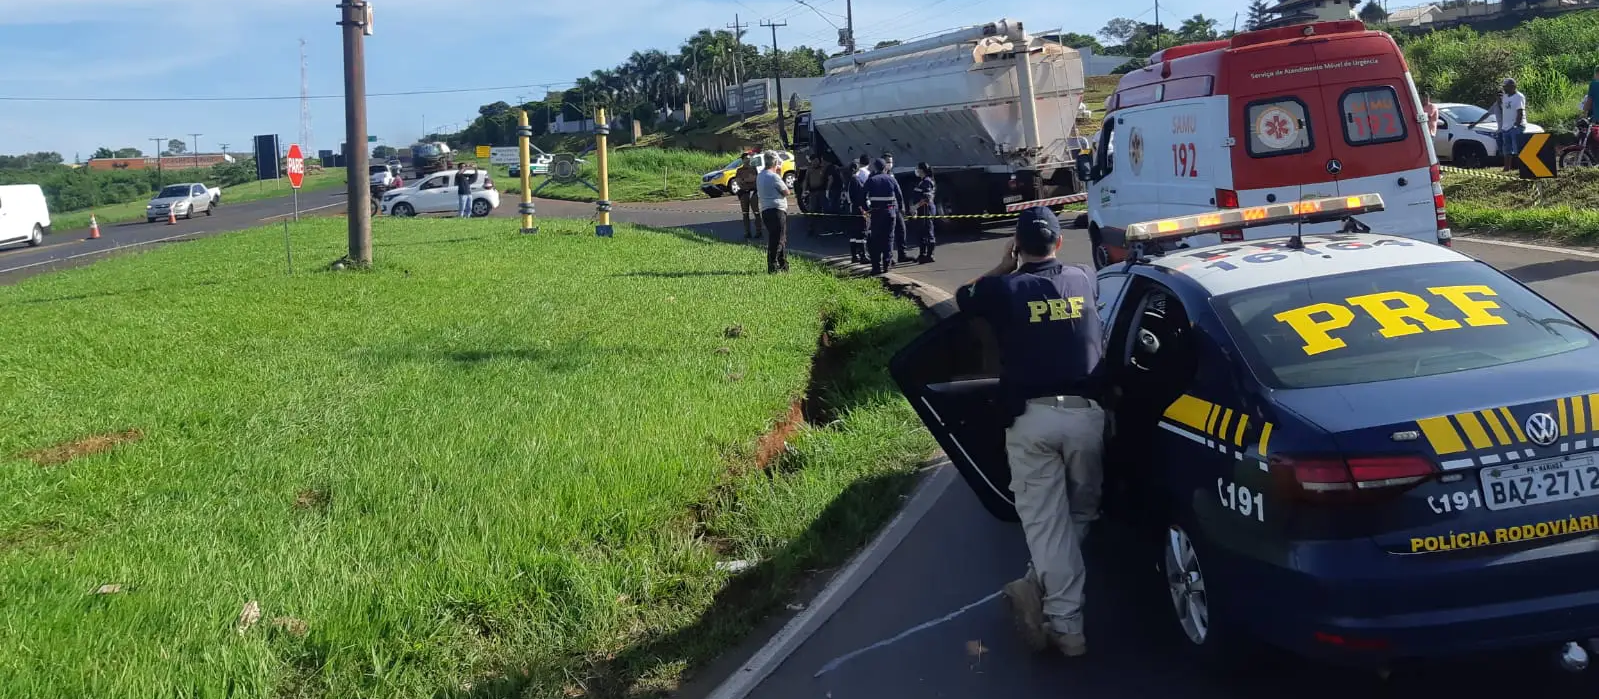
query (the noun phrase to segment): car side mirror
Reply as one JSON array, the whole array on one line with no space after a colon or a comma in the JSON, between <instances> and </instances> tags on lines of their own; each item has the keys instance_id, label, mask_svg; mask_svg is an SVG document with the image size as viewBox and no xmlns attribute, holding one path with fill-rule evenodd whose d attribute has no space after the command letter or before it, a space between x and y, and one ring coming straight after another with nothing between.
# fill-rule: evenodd
<instances>
[{"instance_id":1,"label":"car side mirror","mask_svg":"<svg viewBox=\"0 0 1599 699\"><path fill-rule=\"evenodd\" d=\"M1447 124L1443 119L1439 119L1436 125L1437 128L1441 130L1445 130L1448 128Z\"/></svg>"}]
</instances>

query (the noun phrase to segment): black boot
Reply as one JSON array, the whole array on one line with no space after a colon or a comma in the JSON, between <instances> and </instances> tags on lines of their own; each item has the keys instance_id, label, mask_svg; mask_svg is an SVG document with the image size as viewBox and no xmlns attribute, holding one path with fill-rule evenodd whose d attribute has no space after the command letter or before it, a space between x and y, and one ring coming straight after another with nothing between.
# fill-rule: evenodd
<instances>
[{"instance_id":1,"label":"black boot","mask_svg":"<svg viewBox=\"0 0 1599 699\"><path fill-rule=\"evenodd\" d=\"M917 261L924 264L934 262L933 253L934 246L930 244L923 244Z\"/></svg>"},{"instance_id":2,"label":"black boot","mask_svg":"<svg viewBox=\"0 0 1599 699\"><path fill-rule=\"evenodd\" d=\"M908 255L904 249L899 249L896 259L896 262L900 264L908 264L915 261Z\"/></svg>"}]
</instances>

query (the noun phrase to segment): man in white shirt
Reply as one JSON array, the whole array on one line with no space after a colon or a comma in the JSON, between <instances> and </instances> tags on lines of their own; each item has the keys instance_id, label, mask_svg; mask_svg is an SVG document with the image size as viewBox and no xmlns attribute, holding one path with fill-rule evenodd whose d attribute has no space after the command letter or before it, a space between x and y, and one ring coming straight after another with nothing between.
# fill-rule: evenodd
<instances>
[{"instance_id":1,"label":"man in white shirt","mask_svg":"<svg viewBox=\"0 0 1599 699\"><path fill-rule=\"evenodd\" d=\"M768 273L788 272L786 258L787 200L790 190L779 173L780 164L778 153L769 150L764 153L764 168L757 178L756 188L760 209L760 216L765 229L770 234L768 238Z\"/></svg>"},{"instance_id":2,"label":"man in white shirt","mask_svg":"<svg viewBox=\"0 0 1599 699\"><path fill-rule=\"evenodd\" d=\"M1525 109L1526 105L1525 95L1517 90L1516 81L1512 78L1506 78L1503 83L1503 94L1500 100L1500 129L1499 133L1503 166L1506 171L1514 169L1514 161L1519 151L1526 121Z\"/></svg>"}]
</instances>

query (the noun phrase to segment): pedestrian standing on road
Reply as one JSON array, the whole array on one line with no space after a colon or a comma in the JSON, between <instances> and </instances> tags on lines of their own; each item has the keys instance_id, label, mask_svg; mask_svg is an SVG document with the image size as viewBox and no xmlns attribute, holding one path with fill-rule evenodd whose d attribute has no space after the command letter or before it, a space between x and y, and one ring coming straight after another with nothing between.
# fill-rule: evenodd
<instances>
[{"instance_id":1,"label":"pedestrian standing on road","mask_svg":"<svg viewBox=\"0 0 1599 699\"><path fill-rule=\"evenodd\" d=\"M807 216L806 225L808 235L815 237L822 233L827 221L827 195L829 180L829 173L827 164L820 155L813 153L810 157L804 181L805 212Z\"/></svg>"},{"instance_id":2,"label":"pedestrian standing on road","mask_svg":"<svg viewBox=\"0 0 1599 699\"><path fill-rule=\"evenodd\" d=\"M852 169L847 171L834 154L828 153L827 158L828 182L827 194L828 200L828 230L830 234L838 234L846 232L846 224L850 212L847 202L848 189L844 181L846 177L854 175Z\"/></svg>"},{"instance_id":3,"label":"pedestrian standing on road","mask_svg":"<svg viewBox=\"0 0 1599 699\"><path fill-rule=\"evenodd\" d=\"M1056 256L1062 242L1059 220L1047 207L1033 207L1020 213L1015 234L998 266L956 292L959 310L987 319L997 337L1000 359L999 394L1006 424L1005 445L1011 476L1010 486L1032 560L1025 577L1004 585L1004 593L1028 646L1039 651L1051 646L1070 658L1087 653L1083 621L1085 573L1081 544L1089 523L1098 517L1103 477L1101 460L1106 419L1098 401L1100 390L1101 324L1097 313L1095 276L1082 265L1064 265Z\"/></svg>"},{"instance_id":4,"label":"pedestrian standing on road","mask_svg":"<svg viewBox=\"0 0 1599 699\"><path fill-rule=\"evenodd\" d=\"M936 244L934 228L937 212L935 199L936 187L931 166L925 162L919 162L916 167L918 182L911 195L914 202L914 210L917 217L914 225L919 242L920 251L916 263L934 263L933 251Z\"/></svg>"},{"instance_id":5,"label":"pedestrian standing on road","mask_svg":"<svg viewBox=\"0 0 1599 699\"><path fill-rule=\"evenodd\" d=\"M905 216L908 209L907 202L902 199L898 204L898 213L893 234L893 242L897 257L896 261L901 264L907 264L913 261L906 249L907 228ZM894 160L891 152L884 151L881 156L887 167L887 172L890 176L894 176Z\"/></svg>"},{"instance_id":6,"label":"pedestrian standing on road","mask_svg":"<svg viewBox=\"0 0 1599 699\"><path fill-rule=\"evenodd\" d=\"M849 208L852 215L845 220L850 234L850 244L852 263L868 264L867 241L867 232L869 228L869 211L865 190L865 184L869 176L869 158L862 154L858 159L852 162L853 168L848 181Z\"/></svg>"},{"instance_id":7,"label":"pedestrian standing on road","mask_svg":"<svg viewBox=\"0 0 1599 699\"><path fill-rule=\"evenodd\" d=\"M461 163L455 176L458 196L458 217L465 218L471 215L472 198L471 191L472 182L476 179L477 173L475 169L469 172L467 163Z\"/></svg>"},{"instance_id":8,"label":"pedestrian standing on road","mask_svg":"<svg viewBox=\"0 0 1599 699\"><path fill-rule=\"evenodd\" d=\"M788 225L787 200L791 192L779 172L780 163L776 153L769 150L764 153L764 169L758 176L756 190L759 198L760 214L765 228L770 234L768 238L768 273L788 272L786 258L786 238Z\"/></svg>"},{"instance_id":9,"label":"pedestrian standing on road","mask_svg":"<svg viewBox=\"0 0 1599 699\"><path fill-rule=\"evenodd\" d=\"M869 222L870 232L867 239L867 253L871 263L873 274L882 274L892 267L892 239L896 225L900 218L899 207L904 198L896 180L888 171L886 163L880 159L871 163L871 173L864 186L870 218Z\"/></svg>"},{"instance_id":10,"label":"pedestrian standing on road","mask_svg":"<svg viewBox=\"0 0 1599 699\"><path fill-rule=\"evenodd\" d=\"M752 163L751 154L747 152L742 155L741 164L735 172L734 180L741 209L746 239L762 237L763 232L757 204L757 181L759 172ZM752 216L755 220L753 231L751 225Z\"/></svg>"}]
</instances>

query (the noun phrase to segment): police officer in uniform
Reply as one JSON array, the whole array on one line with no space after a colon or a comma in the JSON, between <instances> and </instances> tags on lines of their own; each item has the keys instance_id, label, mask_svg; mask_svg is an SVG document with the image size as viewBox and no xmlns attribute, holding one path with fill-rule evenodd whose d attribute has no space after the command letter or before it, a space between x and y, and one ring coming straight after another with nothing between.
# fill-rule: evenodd
<instances>
[{"instance_id":1,"label":"police officer in uniform","mask_svg":"<svg viewBox=\"0 0 1599 699\"><path fill-rule=\"evenodd\" d=\"M936 244L934 226L937 209L935 201L936 186L931 166L925 162L918 162L915 172L919 180L911 195L915 214L919 217L914 225L919 241L919 255L915 261L919 263L934 263L932 254Z\"/></svg>"},{"instance_id":2,"label":"police officer in uniform","mask_svg":"<svg viewBox=\"0 0 1599 699\"><path fill-rule=\"evenodd\" d=\"M867 245L867 236L869 211L865 191L865 184L869 175L868 169L869 159L864 153L858 160L852 161L853 168L848 179L848 196L850 201L848 211L852 214L846 221L851 236L850 240L851 258L853 263L868 264Z\"/></svg>"},{"instance_id":3,"label":"police officer in uniform","mask_svg":"<svg viewBox=\"0 0 1599 699\"><path fill-rule=\"evenodd\" d=\"M741 164L735 172L734 180L738 187L737 196L740 203L746 239L763 237L763 227L759 215L758 200L756 191L759 172L751 161L751 154L747 152L742 155ZM752 236L751 223L752 216L754 220L754 227Z\"/></svg>"},{"instance_id":4,"label":"police officer in uniform","mask_svg":"<svg viewBox=\"0 0 1599 699\"><path fill-rule=\"evenodd\" d=\"M1089 523L1098 517L1103 477L1101 460L1106 417L1096 398L1101 394L1101 326L1096 307L1096 278L1080 265L1064 265L1055 257L1062 240L1059 221L1047 207L1034 207L1021 213L1015 235L999 265L956 293L959 309L987 319L997 336L1001 361L999 391L1009 423L1004 436L1013 492L1031 558L1028 575L1004 586L1004 593L1028 645L1038 651L1050 645L1069 658L1087 653L1082 614L1085 575L1081 544Z\"/></svg>"},{"instance_id":5,"label":"police officer in uniform","mask_svg":"<svg viewBox=\"0 0 1599 699\"><path fill-rule=\"evenodd\" d=\"M897 206L897 214L893 236L894 249L897 253L897 263L906 264L913 262L906 250L907 225L905 217L907 209L907 202L902 199ZM884 151L881 156L886 165L886 171L891 177L894 173L894 159L890 152Z\"/></svg>"},{"instance_id":6,"label":"police officer in uniform","mask_svg":"<svg viewBox=\"0 0 1599 699\"><path fill-rule=\"evenodd\" d=\"M897 223L901 220L899 207L905 198L895 178L889 173L885 162L880 159L871 163L872 173L864 185L866 202L870 218L870 232L867 239L867 254L870 259L873 274L881 274L891 267L892 239Z\"/></svg>"}]
</instances>

